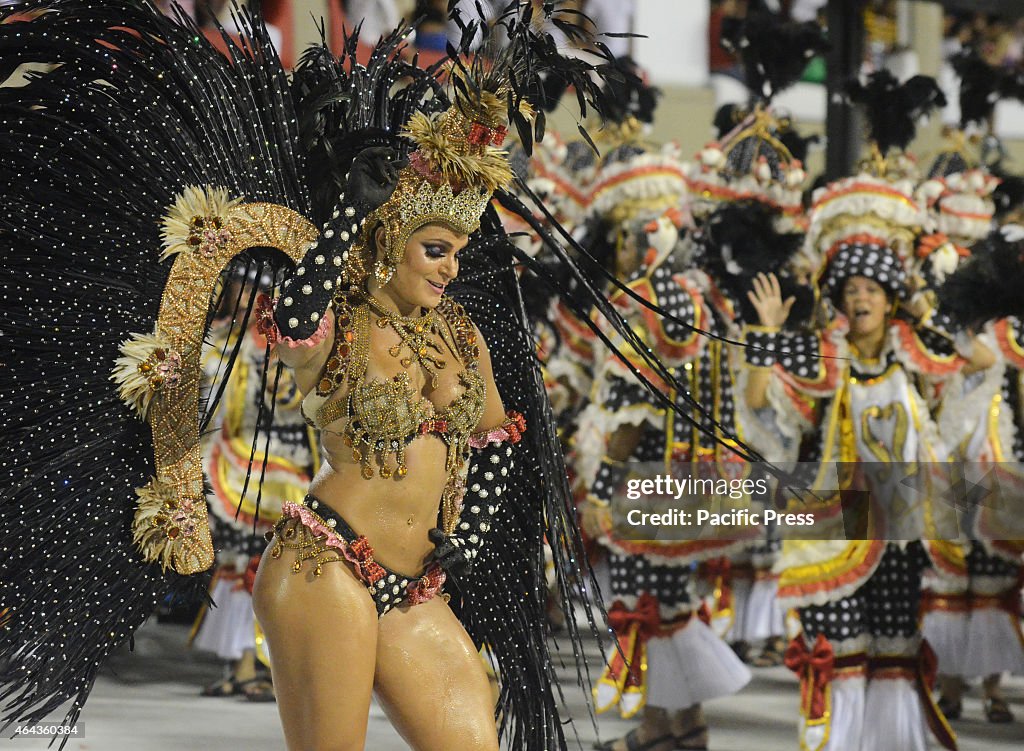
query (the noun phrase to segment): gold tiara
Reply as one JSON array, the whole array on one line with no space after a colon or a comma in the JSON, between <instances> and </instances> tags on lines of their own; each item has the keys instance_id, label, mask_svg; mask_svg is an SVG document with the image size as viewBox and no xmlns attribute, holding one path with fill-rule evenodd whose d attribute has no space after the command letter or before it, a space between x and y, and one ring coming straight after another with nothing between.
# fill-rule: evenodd
<instances>
[{"instance_id":1,"label":"gold tiara","mask_svg":"<svg viewBox=\"0 0 1024 751\"><path fill-rule=\"evenodd\" d=\"M485 188L466 188L455 195L450 184L444 181L435 189L430 182L420 178L418 188L400 204L399 209L404 236L399 237L401 247L415 228L434 222L442 222L450 225L461 233L469 234L479 228L480 218L491 198L491 193Z\"/></svg>"}]
</instances>

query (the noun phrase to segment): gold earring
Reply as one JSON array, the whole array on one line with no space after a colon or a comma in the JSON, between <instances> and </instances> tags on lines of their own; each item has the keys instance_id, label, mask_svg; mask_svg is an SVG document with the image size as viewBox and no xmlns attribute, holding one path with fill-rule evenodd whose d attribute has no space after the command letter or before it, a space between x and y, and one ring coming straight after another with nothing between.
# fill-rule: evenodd
<instances>
[{"instance_id":1,"label":"gold earring","mask_svg":"<svg viewBox=\"0 0 1024 751\"><path fill-rule=\"evenodd\" d=\"M375 265L374 272L375 277L378 284L383 287L390 281L395 271L394 267L389 266L382 261L378 261Z\"/></svg>"}]
</instances>

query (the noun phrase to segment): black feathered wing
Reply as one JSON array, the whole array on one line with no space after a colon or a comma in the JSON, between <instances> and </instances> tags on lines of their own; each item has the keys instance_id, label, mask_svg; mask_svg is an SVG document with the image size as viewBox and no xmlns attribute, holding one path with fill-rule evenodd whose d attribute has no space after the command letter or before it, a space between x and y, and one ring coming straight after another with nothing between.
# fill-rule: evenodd
<instances>
[{"instance_id":1,"label":"black feathered wing","mask_svg":"<svg viewBox=\"0 0 1024 751\"><path fill-rule=\"evenodd\" d=\"M187 300L164 292L190 250L162 260L161 223L178 195L188 188L222 188L228 198L277 204L308 235L308 196L301 178L302 161L285 77L261 22L242 15L247 40L226 59L193 26L165 18L150 6L126 1L56 0L27 7L42 14L30 21L0 24L0 56L9 64L34 63L52 66L30 76L26 86L0 88L0 237L3 364L0 368L0 599L0 679L4 721L39 721L70 700L66 721L74 722L107 655L126 641L165 597L206 590L205 576L185 576L145 561L131 539L138 492L158 471L151 428L120 399L111 375L125 339L150 332L171 307L202 336L221 268L211 260L204 265L206 287L194 285ZM248 237L255 244L282 248L275 227ZM198 436L200 406L197 394L183 432ZM253 253L272 266L288 265L281 253Z\"/></svg>"}]
</instances>

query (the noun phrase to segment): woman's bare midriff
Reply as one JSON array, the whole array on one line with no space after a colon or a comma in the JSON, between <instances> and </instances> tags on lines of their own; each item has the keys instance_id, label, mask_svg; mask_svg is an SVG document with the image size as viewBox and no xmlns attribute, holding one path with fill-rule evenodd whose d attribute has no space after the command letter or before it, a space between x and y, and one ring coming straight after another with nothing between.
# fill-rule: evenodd
<instances>
[{"instance_id":1,"label":"woman's bare midriff","mask_svg":"<svg viewBox=\"0 0 1024 751\"><path fill-rule=\"evenodd\" d=\"M428 539L428 531L437 525L440 499L447 480L446 465L447 447L439 437L432 435L418 436L408 444L405 454L408 471L405 477L381 478L376 461L370 461L375 475L368 480L362 476L362 464L353 461L351 449L345 446L341 436L325 430L320 436L326 460L310 485L310 493L341 515L355 532L367 538L375 552L375 560L387 567L407 575L416 576L422 572L435 546ZM389 466L394 467L393 455L389 460Z\"/></svg>"}]
</instances>

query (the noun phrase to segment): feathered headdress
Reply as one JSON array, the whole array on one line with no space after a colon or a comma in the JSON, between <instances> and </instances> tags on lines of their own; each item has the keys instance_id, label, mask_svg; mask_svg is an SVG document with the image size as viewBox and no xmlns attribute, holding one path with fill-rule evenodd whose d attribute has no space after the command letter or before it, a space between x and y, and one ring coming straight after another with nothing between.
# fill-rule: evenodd
<instances>
[{"instance_id":1,"label":"feathered headdress","mask_svg":"<svg viewBox=\"0 0 1024 751\"><path fill-rule=\"evenodd\" d=\"M952 64L959 77L960 128L949 131L946 144L929 169L928 180L921 185L918 194L935 216L937 230L966 245L985 237L991 229L991 221L996 209L991 195L999 182L982 163L973 143L979 136L971 134L971 130L987 133L995 105L1003 96L1013 96L1013 75L998 67L989 65L975 49L968 49L953 57Z\"/></svg>"},{"instance_id":2,"label":"feathered headdress","mask_svg":"<svg viewBox=\"0 0 1024 751\"><path fill-rule=\"evenodd\" d=\"M409 157L409 164L401 169L393 195L367 218L356 246L348 256L345 276L348 284L360 284L368 272L375 230L382 226L385 233L384 260L392 267L400 263L408 237L425 223L442 222L463 235L474 232L495 191L506 189L514 178L503 143L511 126L528 155L545 130L545 115L530 103L541 89L541 77L555 77L573 86L583 115L589 105L600 108L607 96L589 75L610 73L610 62L594 64L560 56L551 35L539 30L532 3L510 2L495 21L466 20L452 4L451 17L463 30L460 47L450 46L444 66L414 73L415 66L390 61L411 29L399 29L377 49L368 66L351 66L347 71L323 49L307 52L295 74L295 86L301 89L298 107L303 121L309 123L314 150L324 150L336 174L363 148L387 143ZM334 143L323 125L339 118L339 109L349 132L376 133L378 137L362 143ZM544 5L543 17L576 38L585 39L584 33L562 10ZM404 75L413 79L390 104L380 102L383 88ZM595 41L593 50L599 61L610 59ZM417 108L428 91L434 96L434 102ZM357 42L358 30L345 44L352 49ZM441 73L447 73L447 86L437 83ZM347 105L359 101L359 110ZM332 181L340 187L343 178Z\"/></svg>"},{"instance_id":3,"label":"feathered headdress","mask_svg":"<svg viewBox=\"0 0 1024 751\"><path fill-rule=\"evenodd\" d=\"M915 135L917 120L932 109L944 105L945 99L934 79L918 75L902 84L885 69L868 76L867 81L855 80L847 86L851 101L865 106L870 140L870 156L862 161L856 175L832 182L814 193L804 252L816 267L821 265L825 255L843 246L853 247L850 238L869 237L881 241L903 260L913 255L917 233L928 223L928 215L915 195L914 169L906 162L903 152Z\"/></svg>"},{"instance_id":4,"label":"feathered headdress","mask_svg":"<svg viewBox=\"0 0 1024 751\"><path fill-rule=\"evenodd\" d=\"M764 9L756 9L744 19L734 19L723 25L722 45L739 56L745 70L745 81L750 94L749 106L720 109L715 118L719 139L705 146L687 170L695 217L707 215L723 202L757 200L776 210L781 231L788 231L801 225L801 193L806 177L801 160L792 153L785 139L794 144L791 123L783 123L771 109L772 98L798 80L811 58L829 47L820 27L814 24L797 24Z\"/></svg>"},{"instance_id":5,"label":"feathered headdress","mask_svg":"<svg viewBox=\"0 0 1024 751\"><path fill-rule=\"evenodd\" d=\"M721 46L738 57L744 70L744 80L751 94L751 106L757 103L770 104L775 96L798 81L812 58L828 50L829 45L820 26L812 22L792 22L781 15L764 9L751 9L744 18L729 17L722 21Z\"/></svg>"},{"instance_id":6,"label":"feathered headdress","mask_svg":"<svg viewBox=\"0 0 1024 751\"><path fill-rule=\"evenodd\" d=\"M869 126L869 139L876 154L875 171L885 172L885 157L894 149L905 150L916 135L917 122L924 116L946 104L945 96L935 79L927 76L917 75L902 83L887 70L883 69L873 73L865 80L852 80L847 87L847 94L851 102L864 106Z\"/></svg>"}]
</instances>

